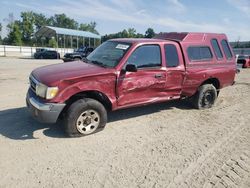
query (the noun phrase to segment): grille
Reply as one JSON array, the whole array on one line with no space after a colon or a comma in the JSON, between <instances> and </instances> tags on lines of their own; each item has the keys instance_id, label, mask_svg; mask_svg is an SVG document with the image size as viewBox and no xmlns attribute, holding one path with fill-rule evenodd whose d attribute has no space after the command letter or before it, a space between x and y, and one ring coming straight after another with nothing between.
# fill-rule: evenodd
<instances>
[{"instance_id":1,"label":"grille","mask_svg":"<svg viewBox=\"0 0 250 188\"><path fill-rule=\"evenodd\" d=\"M63 56L66 58L71 58L71 54L68 54L68 53Z\"/></svg>"},{"instance_id":2,"label":"grille","mask_svg":"<svg viewBox=\"0 0 250 188\"><path fill-rule=\"evenodd\" d=\"M36 94L36 86L38 82L39 81L35 81L37 80L31 75L29 78L30 83L30 87Z\"/></svg>"}]
</instances>

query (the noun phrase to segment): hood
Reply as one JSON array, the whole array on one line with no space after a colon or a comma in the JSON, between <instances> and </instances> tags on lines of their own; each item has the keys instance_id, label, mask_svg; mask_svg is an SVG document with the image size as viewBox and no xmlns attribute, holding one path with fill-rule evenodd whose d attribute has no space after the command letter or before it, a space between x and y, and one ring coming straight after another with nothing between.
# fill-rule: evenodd
<instances>
[{"instance_id":1,"label":"hood","mask_svg":"<svg viewBox=\"0 0 250 188\"><path fill-rule=\"evenodd\" d=\"M72 53L66 53L65 56L71 56L84 54L86 53L82 52L74 52Z\"/></svg>"},{"instance_id":2,"label":"hood","mask_svg":"<svg viewBox=\"0 0 250 188\"><path fill-rule=\"evenodd\" d=\"M110 73L114 72L114 69L100 67L96 65L90 64L80 61L75 61L73 62L56 64L54 65L50 65L38 68L32 71L32 75L40 82L48 86L52 86L57 82L65 80L70 80L75 78L91 76Z\"/></svg>"}]
</instances>

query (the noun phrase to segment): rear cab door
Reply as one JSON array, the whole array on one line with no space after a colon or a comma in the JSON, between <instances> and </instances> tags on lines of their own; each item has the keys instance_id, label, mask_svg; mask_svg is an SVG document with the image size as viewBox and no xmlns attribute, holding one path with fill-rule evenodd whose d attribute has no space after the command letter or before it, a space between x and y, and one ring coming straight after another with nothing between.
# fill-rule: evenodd
<instances>
[{"instance_id":1,"label":"rear cab door","mask_svg":"<svg viewBox=\"0 0 250 188\"><path fill-rule=\"evenodd\" d=\"M165 92L169 99L175 99L180 98L182 92L182 88L185 77L185 67L182 52L180 47L178 43L177 42L167 41L163 46L164 56L164 60L166 63L166 81Z\"/></svg>"}]
</instances>

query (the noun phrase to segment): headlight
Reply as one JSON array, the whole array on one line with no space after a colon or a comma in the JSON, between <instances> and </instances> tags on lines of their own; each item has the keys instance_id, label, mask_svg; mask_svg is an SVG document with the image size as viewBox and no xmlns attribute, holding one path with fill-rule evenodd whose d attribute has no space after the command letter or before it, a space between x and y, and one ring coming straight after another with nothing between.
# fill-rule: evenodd
<instances>
[{"instance_id":1,"label":"headlight","mask_svg":"<svg viewBox=\"0 0 250 188\"><path fill-rule=\"evenodd\" d=\"M47 90L46 95L46 99L51 99L55 97L58 92L58 87L48 87Z\"/></svg>"},{"instance_id":2,"label":"headlight","mask_svg":"<svg viewBox=\"0 0 250 188\"><path fill-rule=\"evenodd\" d=\"M37 83L36 88L36 94L41 97L44 98L46 97L47 87L47 86L41 83Z\"/></svg>"},{"instance_id":3,"label":"headlight","mask_svg":"<svg viewBox=\"0 0 250 188\"><path fill-rule=\"evenodd\" d=\"M36 94L41 97L43 98L50 99L54 98L58 92L58 87L48 87L45 85L41 83L38 83L36 86Z\"/></svg>"}]
</instances>

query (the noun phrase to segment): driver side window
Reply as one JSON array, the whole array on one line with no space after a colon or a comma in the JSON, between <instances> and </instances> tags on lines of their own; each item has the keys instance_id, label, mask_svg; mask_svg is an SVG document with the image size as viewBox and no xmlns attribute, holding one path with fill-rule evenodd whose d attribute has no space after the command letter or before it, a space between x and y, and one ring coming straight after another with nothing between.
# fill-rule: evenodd
<instances>
[{"instance_id":1,"label":"driver side window","mask_svg":"<svg viewBox=\"0 0 250 188\"><path fill-rule=\"evenodd\" d=\"M137 68L152 67L157 67L161 66L161 58L160 47L157 45L145 45L139 47L132 53L127 62L127 64L133 64L137 66Z\"/></svg>"}]
</instances>

